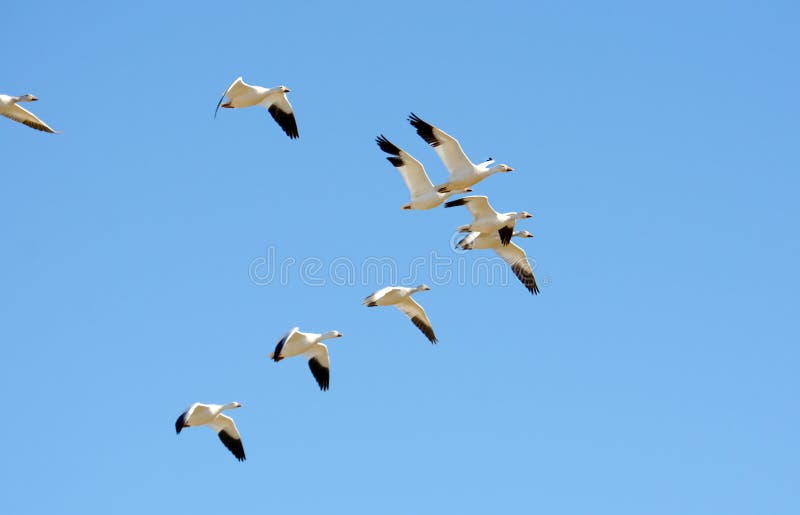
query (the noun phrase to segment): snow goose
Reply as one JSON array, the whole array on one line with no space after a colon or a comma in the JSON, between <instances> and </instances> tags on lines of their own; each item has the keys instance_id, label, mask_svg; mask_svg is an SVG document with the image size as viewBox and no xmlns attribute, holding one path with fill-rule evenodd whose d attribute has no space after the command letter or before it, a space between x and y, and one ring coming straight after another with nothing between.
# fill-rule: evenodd
<instances>
[{"instance_id":1,"label":"snow goose","mask_svg":"<svg viewBox=\"0 0 800 515\"><path fill-rule=\"evenodd\" d=\"M473 232L488 233L497 231L502 245L507 245L510 241L513 233L516 220L531 218L532 215L524 211L520 212L498 213L490 205L486 196L468 196L445 203L445 208L460 206L466 206L474 218L471 224L464 225L458 228L459 232Z\"/></svg>"},{"instance_id":2,"label":"snow goose","mask_svg":"<svg viewBox=\"0 0 800 515\"><path fill-rule=\"evenodd\" d=\"M227 89L218 103L216 112L220 107L227 108L241 108L259 105L265 107L284 132L292 139L300 137L292 107L285 94L291 90L283 86L268 88L246 84L239 76ZM226 97L230 100L223 105L222 101Z\"/></svg>"},{"instance_id":3,"label":"snow goose","mask_svg":"<svg viewBox=\"0 0 800 515\"><path fill-rule=\"evenodd\" d=\"M331 331L321 334L300 332L298 327L294 327L279 340L274 351L268 356L276 362L278 362L285 358L302 355L308 358L308 365L321 390L329 390L330 374L330 364L327 346L321 342L327 339L343 337L342 333L335 331Z\"/></svg>"},{"instance_id":4,"label":"snow goose","mask_svg":"<svg viewBox=\"0 0 800 515\"><path fill-rule=\"evenodd\" d=\"M457 247L465 250L480 249L490 249L495 251L511 268L514 274L531 293L535 295L539 293L539 289L535 279L531 265L524 250L513 243L503 245L497 232L488 234L476 232L472 232L456 244ZM512 237L532 238L533 234L527 231L518 231L513 233Z\"/></svg>"},{"instance_id":5,"label":"snow goose","mask_svg":"<svg viewBox=\"0 0 800 515\"><path fill-rule=\"evenodd\" d=\"M33 102L38 101L38 98L30 94L26 94L21 96L16 96L0 95L0 114L15 121L37 130L50 133L58 133L51 128L32 113L17 104L21 102Z\"/></svg>"},{"instance_id":6,"label":"snow goose","mask_svg":"<svg viewBox=\"0 0 800 515\"><path fill-rule=\"evenodd\" d=\"M448 181L436 188L440 192L446 192L452 190L462 190L471 186L496 173L514 171L511 167L504 164L500 164L489 167L495 161L490 158L481 164L474 164L466 155L457 140L440 129L426 122L412 112L408 120L416 129L418 135L422 137L434 149L449 171L450 175Z\"/></svg>"},{"instance_id":7,"label":"snow goose","mask_svg":"<svg viewBox=\"0 0 800 515\"><path fill-rule=\"evenodd\" d=\"M424 310L416 301L411 298L411 295L419 291L427 291L431 288L424 284L422 284L414 288L396 286L383 288L366 297L363 302L367 307L382 306L395 306L409 318L412 322L429 340L433 344L437 343L437 338L434 333L432 326Z\"/></svg>"},{"instance_id":8,"label":"snow goose","mask_svg":"<svg viewBox=\"0 0 800 515\"><path fill-rule=\"evenodd\" d=\"M240 462L246 459L240 435L233 420L222 413L223 411L242 407L237 401L225 405L193 403L186 411L180 415L175 424L176 431L178 435L184 427L190 427L206 425L217 433L219 438L225 446Z\"/></svg>"},{"instance_id":9,"label":"snow goose","mask_svg":"<svg viewBox=\"0 0 800 515\"><path fill-rule=\"evenodd\" d=\"M452 195L473 191L468 188L456 190L449 190L443 193L436 190L430 180L422 164L409 154L392 144L385 136L381 135L375 139L381 150L391 155L387 160L398 169L411 195L411 202L400 207L406 210L416 209L421 210L428 210L438 206Z\"/></svg>"}]
</instances>

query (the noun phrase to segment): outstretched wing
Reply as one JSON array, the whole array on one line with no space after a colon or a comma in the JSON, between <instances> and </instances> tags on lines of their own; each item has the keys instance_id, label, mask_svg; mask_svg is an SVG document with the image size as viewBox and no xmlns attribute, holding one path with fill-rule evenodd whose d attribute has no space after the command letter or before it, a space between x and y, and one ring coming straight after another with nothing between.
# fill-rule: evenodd
<instances>
[{"instance_id":1,"label":"outstretched wing","mask_svg":"<svg viewBox=\"0 0 800 515\"><path fill-rule=\"evenodd\" d=\"M510 266L513 272L520 281L534 296L540 292L534 276L533 270L523 249L512 242L506 246L494 248L495 252Z\"/></svg>"},{"instance_id":2,"label":"outstretched wing","mask_svg":"<svg viewBox=\"0 0 800 515\"><path fill-rule=\"evenodd\" d=\"M281 360L285 357L283 354L287 343L294 334L298 332L299 327L294 327L288 332L280 338L276 345L274 352L270 353L270 357L273 361L277 362ZM286 354L289 354L288 350L292 350L288 348Z\"/></svg>"},{"instance_id":3,"label":"outstretched wing","mask_svg":"<svg viewBox=\"0 0 800 515\"><path fill-rule=\"evenodd\" d=\"M217 433L219 438L225 446L240 462L246 459L240 435L233 420L229 417L220 413L213 421L207 424L210 427Z\"/></svg>"},{"instance_id":4,"label":"outstretched wing","mask_svg":"<svg viewBox=\"0 0 800 515\"><path fill-rule=\"evenodd\" d=\"M305 353L309 359L308 363L312 374L322 391L328 390L330 381L330 366L328 350L326 345L318 342L312 346L310 350Z\"/></svg>"},{"instance_id":5,"label":"outstretched wing","mask_svg":"<svg viewBox=\"0 0 800 515\"><path fill-rule=\"evenodd\" d=\"M449 171L451 176L456 173L464 169L471 169L474 165L465 154L457 140L437 127L431 125L423 120L412 112L409 117L409 122L416 128L417 134L421 137L431 146L432 146Z\"/></svg>"},{"instance_id":6,"label":"outstretched wing","mask_svg":"<svg viewBox=\"0 0 800 515\"><path fill-rule=\"evenodd\" d=\"M433 344L437 343L437 337L436 337L431 324L423 308L413 299L409 296L399 303L394 305L403 312L412 322L429 340Z\"/></svg>"},{"instance_id":7,"label":"outstretched wing","mask_svg":"<svg viewBox=\"0 0 800 515\"><path fill-rule=\"evenodd\" d=\"M232 100L234 98L243 95L256 92L254 87L244 82L241 76L234 80L225 92L224 95L225 96Z\"/></svg>"},{"instance_id":8,"label":"outstretched wing","mask_svg":"<svg viewBox=\"0 0 800 515\"><path fill-rule=\"evenodd\" d=\"M476 240L477 240L481 233L477 232L470 232L467 236L460 240L456 245L457 248L466 250L470 250L473 246Z\"/></svg>"},{"instance_id":9,"label":"outstretched wing","mask_svg":"<svg viewBox=\"0 0 800 515\"><path fill-rule=\"evenodd\" d=\"M401 174L412 197L418 197L431 190L433 186L425 170L423 165L409 154L393 144L381 134L376 140L379 147L385 152L392 155L386 159L395 166Z\"/></svg>"},{"instance_id":10,"label":"outstretched wing","mask_svg":"<svg viewBox=\"0 0 800 515\"><path fill-rule=\"evenodd\" d=\"M175 426L176 430L176 434L180 434L181 430L185 427L186 422L191 416L195 409L199 405L198 403L194 403L184 412L180 415L176 421Z\"/></svg>"},{"instance_id":11,"label":"outstretched wing","mask_svg":"<svg viewBox=\"0 0 800 515\"><path fill-rule=\"evenodd\" d=\"M216 107L214 116L216 119L217 112L225 97L232 101L237 97L248 94L255 93L256 91L254 87L245 83L241 76L236 79L233 82L225 91L222 95Z\"/></svg>"},{"instance_id":12,"label":"outstretched wing","mask_svg":"<svg viewBox=\"0 0 800 515\"><path fill-rule=\"evenodd\" d=\"M13 104L8 111L1 113L0 114L34 129L49 133L58 133L51 128L37 117L17 104Z\"/></svg>"},{"instance_id":13,"label":"outstretched wing","mask_svg":"<svg viewBox=\"0 0 800 515\"><path fill-rule=\"evenodd\" d=\"M276 95L270 95L269 99L272 102L266 107L273 118L288 136L292 139L300 138L294 114L293 109L285 93L282 92Z\"/></svg>"},{"instance_id":14,"label":"outstretched wing","mask_svg":"<svg viewBox=\"0 0 800 515\"><path fill-rule=\"evenodd\" d=\"M484 196L467 196L455 200L449 201L444 204L445 208L460 206L466 206L467 208L473 216L475 220L488 217L493 217L497 216L497 212L492 208L488 201L488 197Z\"/></svg>"}]
</instances>

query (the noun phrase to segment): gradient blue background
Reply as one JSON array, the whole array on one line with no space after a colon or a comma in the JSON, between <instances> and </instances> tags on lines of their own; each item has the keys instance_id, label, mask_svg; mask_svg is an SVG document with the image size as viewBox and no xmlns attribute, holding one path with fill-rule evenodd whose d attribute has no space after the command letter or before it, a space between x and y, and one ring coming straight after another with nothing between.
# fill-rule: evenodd
<instances>
[{"instance_id":1,"label":"gradient blue background","mask_svg":"<svg viewBox=\"0 0 800 515\"><path fill-rule=\"evenodd\" d=\"M2 93L38 95L31 109L63 135L45 135L1 118L0 387L4 401L0 469L3 513L173 513L482 514L797 514L800 461L798 398L798 157L800 10L795 2L509 2L301 3L284 2L144 3L42 2L7 11L2 30ZM468 220L466 210L400 211L408 192L373 140L380 132L424 162L436 183L445 179L445 168L404 119L411 110L456 136L475 161L491 156L517 169L478 185L498 209L534 212L524 224L537 238L521 242L536 263L542 295L531 297L513 277L508 285L443 283L420 295L442 342L434 348L395 310L362 308L360 299L385 284L311 287L292 274L287 284L254 285L248 269L272 247L280 259L393 257L401 267L432 252L473 263L448 250L452 229ZM238 74L253 84L290 86L302 138L291 142L260 108L211 114L220 94ZM278 336L294 325L318 333L336 328L346 336L331 343L332 388L320 393L302 360L267 361ZM206 428L174 435L174 419L193 401L226 403L234 399L245 405L234 413L249 460L238 464Z\"/></svg>"}]
</instances>

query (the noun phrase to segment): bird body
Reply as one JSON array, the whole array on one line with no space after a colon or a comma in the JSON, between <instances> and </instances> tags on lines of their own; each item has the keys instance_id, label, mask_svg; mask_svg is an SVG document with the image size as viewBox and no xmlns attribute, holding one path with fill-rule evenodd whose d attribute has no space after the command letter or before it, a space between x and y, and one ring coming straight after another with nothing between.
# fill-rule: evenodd
<instances>
[{"instance_id":1,"label":"bird body","mask_svg":"<svg viewBox=\"0 0 800 515\"><path fill-rule=\"evenodd\" d=\"M524 211L518 212L498 213L490 205L486 196L468 196L445 203L446 208L461 206L466 206L473 216L473 222L459 227L458 232L498 233L501 244L505 245L509 243L514 230L516 220L531 218L530 214Z\"/></svg>"},{"instance_id":2,"label":"bird body","mask_svg":"<svg viewBox=\"0 0 800 515\"><path fill-rule=\"evenodd\" d=\"M31 102L38 101L38 98L30 94L19 96L0 95L0 115L4 116L34 129L44 132L53 133L58 133L51 128L32 113L18 105L21 102Z\"/></svg>"},{"instance_id":3,"label":"bird body","mask_svg":"<svg viewBox=\"0 0 800 515\"><path fill-rule=\"evenodd\" d=\"M391 155L387 159L401 174L411 195L411 201L401 207L406 210L426 210L434 208L442 204L446 199L455 194L469 192L471 189L450 190L446 192L439 192L430 180L423 165L409 154L393 144L381 134L376 140L381 150Z\"/></svg>"},{"instance_id":4,"label":"bird body","mask_svg":"<svg viewBox=\"0 0 800 515\"><path fill-rule=\"evenodd\" d=\"M191 427L205 425L215 431L222 442L240 462L246 459L239 432L233 420L221 412L241 407L241 403L233 402L225 405L194 403L175 421L176 433L179 434L184 427Z\"/></svg>"},{"instance_id":5,"label":"bird body","mask_svg":"<svg viewBox=\"0 0 800 515\"><path fill-rule=\"evenodd\" d=\"M424 310L411 296L414 292L431 290L427 285L422 284L414 288L395 286L386 287L379 290L364 299L363 304L368 307L381 306L394 306L404 313L421 332L434 344L438 341L431 324Z\"/></svg>"},{"instance_id":6,"label":"bird body","mask_svg":"<svg viewBox=\"0 0 800 515\"><path fill-rule=\"evenodd\" d=\"M322 334L301 332L298 327L294 327L279 340L273 352L268 356L277 363L285 358L302 355L308 358L309 367L321 390L329 390L330 366L328 347L322 341L328 339L341 337L342 333L335 331L331 331Z\"/></svg>"},{"instance_id":7,"label":"bird body","mask_svg":"<svg viewBox=\"0 0 800 515\"><path fill-rule=\"evenodd\" d=\"M456 139L440 129L426 122L412 112L408 121L417 129L417 134L425 140L436 152L450 173L447 183L437 186L437 191L442 192L464 190L475 184L496 173L502 173L514 171L509 165L501 164L490 166L495 162L491 158L482 163L476 164L469 159Z\"/></svg>"},{"instance_id":8,"label":"bird body","mask_svg":"<svg viewBox=\"0 0 800 515\"><path fill-rule=\"evenodd\" d=\"M217 105L217 111L219 107L228 108L244 108L259 105L265 107L276 122L291 139L297 139L299 135L292 106L285 94L291 91L283 85L271 88L250 85L244 82L242 77L238 77L227 89ZM230 100L223 105L222 101L226 97Z\"/></svg>"}]
</instances>

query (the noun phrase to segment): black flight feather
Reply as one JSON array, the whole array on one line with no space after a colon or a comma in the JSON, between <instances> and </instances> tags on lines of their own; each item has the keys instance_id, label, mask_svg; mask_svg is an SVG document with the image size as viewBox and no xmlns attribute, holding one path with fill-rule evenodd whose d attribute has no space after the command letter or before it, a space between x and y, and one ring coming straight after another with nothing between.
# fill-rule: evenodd
<instances>
[{"instance_id":1,"label":"black flight feather","mask_svg":"<svg viewBox=\"0 0 800 515\"><path fill-rule=\"evenodd\" d=\"M325 391L329 389L330 376L330 372L328 368L323 367L319 361L315 358L311 358L308 363L309 367L321 390Z\"/></svg>"},{"instance_id":2,"label":"black flight feather","mask_svg":"<svg viewBox=\"0 0 800 515\"><path fill-rule=\"evenodd\" d=\"M233 437L223 430L218 433L219 438L225 446L239 461L243 461L246 459L245 454L241 440Z\"/></svg>"},{"instance_id":3,"label":"black flight feather","mask_svg":"<svg viewBox=\"0 0 800 515\"><path fill-rule=\"evenodd\" d=\"M432 344L437 343L437 339L432 328L428 325L420 318L415 316L411 318L412 323L427 337Z\"/></svg>"},{"instance_id":4,"label":"black flight feather","mask_svg":"<svg viewBox=\"0 0 800 515\"><path fill-rule=\"evenodd\" d=\"M292 139L300 138L295 118L293 113L287 113L281 110L273 104L267 109L273 118L288 136Z\"/></svg>"}]
</instances>

